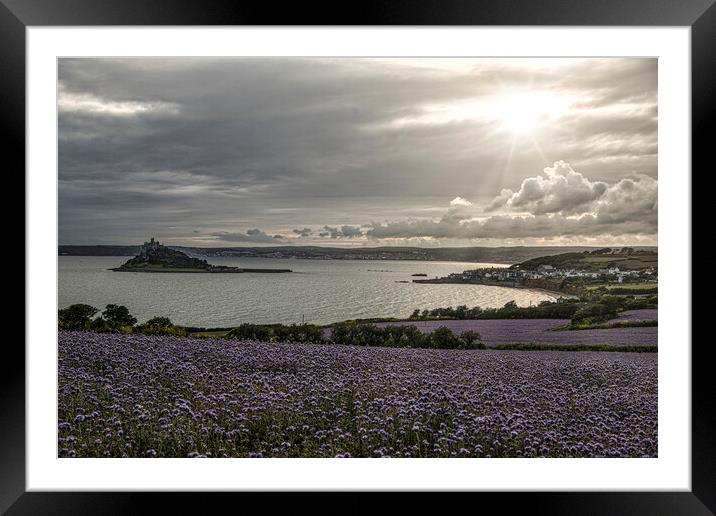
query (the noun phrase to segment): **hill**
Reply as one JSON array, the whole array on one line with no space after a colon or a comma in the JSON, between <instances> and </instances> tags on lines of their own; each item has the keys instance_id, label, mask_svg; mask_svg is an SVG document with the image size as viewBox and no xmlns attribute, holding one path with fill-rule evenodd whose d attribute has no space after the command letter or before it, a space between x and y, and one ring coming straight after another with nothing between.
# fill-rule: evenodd
<instances>
[{"instance_id":1,"label":"hill","mask_svg":"<svg viewBox=\"0 0 716 516\"><path fill-rule=\"evenodd\" d=\"M208 271L210 266L206 260L191 257L180 251L175 250L160 244L152 238L150 241L141 246L139 254L126 262L116 269L123 271L144 270L149 271L167 269L179 269L189 271Z\"/></svg>"},{"instance_id":2,"label":"hill","mask_svg":"<svg viewBox=\"0 0 716 516\"><path fill-rule=\"evenodd\" d=\"M571 252L548 256L533 258L512 266L513 269L528 270L537 270L540 265L549 265L557 269L571 269L589 271L617 267L622 270L638 270L650 268L658 268L658 253L652 250L628 248L601 248L591 251Z\"/></svg>"},{"instance_id":3,"label":"hill","mask_svg":"<svg viewBox=\"0 0 716 516\"><path fill-rule=\"evenodd\" d=\"M161 273L172 272L211 273L244 273L248 272L275 273L291 272L291 269L262 269L233 267L209 264L206 260L192 257L180 251L162 245L152 237L149 242L145 242L141 247L138 255L118 267L110 270L125 272L150 272Z\"/></svg>"},{"instance_id":4,"label":"hill","mask_svg":"<svg viewBox=\"0 0 716 516\"><path fill-rule=\"evenodd\" d=\"M476 262L514 264L535 258L564 253L580 253L584 251L599 250L595 247L572 247L548 246L528 247L524 246L504 247L446 247L432 248L410 247L371 247L349 248L313 246L232 247L219 247L215 248L170 246L170 248L194 257L214 257L218 256L237 257L289 258L335 260L399 260ZM133 256L139 253L140 246L104 246L60 245L57 252L61 255L78 256ZM655 248L641 248L647 250L655 251Z\"/></svg>"}]
</instances>

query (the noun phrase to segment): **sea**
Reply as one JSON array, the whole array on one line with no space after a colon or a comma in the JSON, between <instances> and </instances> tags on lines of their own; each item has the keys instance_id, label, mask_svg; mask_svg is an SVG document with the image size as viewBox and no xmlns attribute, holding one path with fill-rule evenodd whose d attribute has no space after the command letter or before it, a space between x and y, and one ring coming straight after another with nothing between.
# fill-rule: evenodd
<instances>
[{"instance_id":1,"label":"sea","mask_svg":"<svg viewBox=\"0 0 716 516\"><path fill-rule=\"evenodd\" d=\"M101 309L109 303L126 305L140 323L154 316L167 316L175 324L200 327L227 327L245 323L305 323L324 324L358 318L387 317L408 317L414 310L461 305L488 307L500 307L513 300L521 307L557 298L546 291L466 284L413 284L414 274L426 274L428 278L442 277L450 273L485 267L506 267L502 264L450 262L379 260L323 260L213 257L208 260L212 264L252 268L289 268L294 272L285 274L267 273L140 273L118 272L108 270L124 263L129 257L58 256L58 307L62 308L75 303L86 303Z\"/></svg>"}]
</instances>

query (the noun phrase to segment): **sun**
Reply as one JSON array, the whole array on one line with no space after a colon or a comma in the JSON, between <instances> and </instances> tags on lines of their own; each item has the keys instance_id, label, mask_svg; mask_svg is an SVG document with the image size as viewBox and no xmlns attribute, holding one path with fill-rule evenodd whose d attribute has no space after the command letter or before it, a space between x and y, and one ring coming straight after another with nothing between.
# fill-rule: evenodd
<instances>
[{"instance_id":1,"label":"sun","mask_svg":"<svg viewBox=\"0 0 716 516\"><path fill-rule=\"evenodd\" d=\"M564 100L551 96L543 95L536 93L528 93L520 92L505 95L495 100L495 117L506 131L516 135L533 133L543 126L552 118L560 115L565 110Z\"/></svg>"},{"instance_id":2,"label":"sun","mask_svg":"<svg viewBox=\"0 0 716 516\"><path fill-rule=\"evenodd\" d=\"M520 100L513 100L506 103L501 117L502 121L506 128L515 133L523 133L530 132L538 126L540 115L534 107Z\"/></svg>"}]
</instances>

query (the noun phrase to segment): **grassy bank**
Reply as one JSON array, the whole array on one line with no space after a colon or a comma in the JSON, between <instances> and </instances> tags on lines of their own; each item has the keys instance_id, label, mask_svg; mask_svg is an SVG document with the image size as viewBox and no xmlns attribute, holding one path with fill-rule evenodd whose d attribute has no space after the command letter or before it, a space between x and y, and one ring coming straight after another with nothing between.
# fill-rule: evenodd
<instances>
[{"instance_id":1,"label":"grassy bank","mask_svg":"<svg viewBox=\"0 0 716 516\"><path fill-rule=\"evenodd\" d=\"M549 331L577 331L582 330L605 329L627 328L638 327L654 327L658 326L658 321L654 320L626 320L624 321L617 321L586 324L568 324L554 328Z\"/></svg>"},{"instance_id":2,"label":"grassy bank","mask_svg":"<svg viewBox=\"0 0 716 516\"><path fill-rule=\"evenodd\" d=\"M585 351L608 352L624 352L647 353L658 353L658 346L645 345L641 346L602 344L585 344L575 345L553 344L523 343L516 343L514 344L506 344L491 346L486 349L499 350L536 351Z\"/></svg>"}]
</instances>

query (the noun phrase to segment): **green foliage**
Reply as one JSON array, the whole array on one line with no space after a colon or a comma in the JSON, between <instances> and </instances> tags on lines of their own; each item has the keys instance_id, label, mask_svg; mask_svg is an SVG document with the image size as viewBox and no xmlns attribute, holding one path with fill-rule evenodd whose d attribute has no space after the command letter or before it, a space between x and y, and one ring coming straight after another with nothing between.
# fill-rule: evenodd
<instances>
[{"instance_id":1,"label":"green foliage","mask_svg":"<svg viewBox=\"0 0 716 516\"><path fill-rule=\"evenodd\" d=\"M485 345L481 342L479 333L472 331L467 331L457 336L447 327L440 327L429 333L422 333L415 325L400 325L380 327L370 324L339 324L334 327L330 342L337 344L365 346L386 347L452 349L485 349Z\"/></svg>"},{"instance_id":2,"label":"green foliage","mask_svg":"<svg viewBox=\"0 0 716 516\"><path fill-rule=\"evenodd\" d=\"M575 312L571 319L571 323L568 329L596 328L610 320L616 318L621 311L630 310L652 308L658 308L658 296L649 296L645 298L611 295L601 295L596 303L591 304L584 306Z\"/></svg>"},{"instance_id":3,"label":"green foliage","mask_svg":"<svg viewBox=\"0 0 716 516\"><path fill-rule=\"evenodd\" d=\"M441 308L420 311L416 310L410 315L409 320L462 319L539 319L543 318L556 319L570 319L578 309L586 304L574 299L561 299L556 302L544 301L538 305L526 307L518 307L515 301L510 301L501 308L488 308L484 309L478 306L471 308L464 306Z\"/></svg>"},{"instance_id":4,"label":"green foliage","mask_svg":"<svg viewBox=\"0 0 716 516\"><path fill-rule=\"evenodd\" d=\"M513 344L503 344L492 347L491 349L504 350L535 351L586 351L609 352L625 352L648 353L658 353L658 346L654 345L624 345L602 344L576 344L572 345L562 344L517 343Z\"/></svg>"},{"instance_id":5,"label":"green foliage","mask_svg":"<svg viewBox=\"0 0 716 516\"><path fill-rule=\"evenodd\" d=\"M609 329L620 328L643 327L658 327L658 320L616 320L618 321L591 323L580 323L576 324L572 323L553 329L553 331L572 331L596 329Z\"/></svg>"},{"instance_id":6,"label":"green foliage","mask_svg":"<svg viewBox=\"0 0 716 516\"><path fill-rule=\"evenodd\" d=\"M479 307L468 308L464 306L418 310L414 310L408 320L472 319L476 320L493 319L573 319L577 317L576 321L582 321L586 318L596 317L591 323L603 322L616 316L619 311L652 308L658 308L658 295L637 297L633 296L611 295L598 294L591 298L591 302L587 302L576 299L561 299L555 302L545 300L534 306L520 307L513 301L508 302L501 308L484 308Z\"/></svg>"},{"instance_id":7,"label":"green foliage","mask_svg":"<svg viewBox=\"0 0 716 516\"><path fill-rule=\"evenodd\" d=\"M92 318L100 311L96 308L85 304L76 304L58 311L58 328L66 330L81 331L81 330L97 332L115 332L132 333L136 319L131 315L126 307L111 304L107 305L101 316L94 319Z\"/></svg>"},{"instance_id":8,"label":"green foliage","mask_svg":"<svg viewBox=\"0 0 716 516\"><path fill-rule=\"evenodd\" d=\"M435 329L429 336L429 338L433 345L429 347L435 347L439 349L457 349L460 343L458 339L448 327L442 326Z\"/></svg>"},{"instance_id":9,"label":"green foliage","mask_svg":"<svg viewBox=\"0 0 716 516\"><path fill-rule=\"evenodd\" d=\"M332 343L365 346L382 346L388 339L388 335L393 335L393 341L395 341L396 332L391 332L371 324L339 324L334 327L331 337Z\"/></svg>"},{"instance_id":10,"label":"green foliage","mask_svg":"<svg viewBox=\"0 0 716 516\"><path fill-rule=\"evenodd\" d=\"M92 318L99 310L96 308L86 304L74 304L58 311L58 324L59 328L67 330L84 330L89 328Z\"/></svg>"},{"instance_id":11,"label":"green foliage","mask_svg":"<svg viewBox=\"0 0 716 516\"><path fill-rule=\"evenodd\" d=\"M112 328L104 318L100 316L90 322L88 326L88 330L95 332L106 332Z\"/></svg>"},{"instance_id":12,"label":"green foliage","mask_svg":"<svg viewBox=\"0 0 716 516\"><path fill-rule=\"evenodd\" d=\"M176 326L166 317L155 317L136 327L138 332L147 335L187 336L186 329Z\"/></svg>"},{"instance_id":13,"label":"green foliage","mask_svg":"<svg viewBox=\"0 0 716 516\"><path fill-rule=\"evenodd\" d=\"M597 303L579 309L572 318L572 324L578 325L585 324L594 324L606 321L617 317L617 306L607 303Z\"/></svg>"},{"instance_id":14,"label":"green foliage","mask_svg":"<svg viewBox=\"0 0 716 516\"><path fill-rule=\"evenodd\" d=\"M127 326L132 326L137 323L137 319L131 315L127 307L122 305L108 304L102 314L102 316L106 321L110 327L117 329Z\"/></svg>"},{"instance_id":15,"label":"green foliage","mask_svg":"<svg viewBox=\"0 0 716 516\"><path fill-rule=\"evenodd\" d=\"M280 324L266 325L249 324L247 323L239 326L233 329L226 334L226 338L272 342L306 342L318 344L325 342L324 330L320 326L308 324L302 324L284 325Z\"/></svg>"},{"instance_id":16,"label":"green foliage","mask_svg":"<svg viewBox=\"0 0 716 516\"><path fill-rule=\"evenodd\" d=\"M609 293L617 295L643 295L658 294L658 287L636 288L626 287L616 287L604 288L604 290L608 290Z\"/></svg>"},{"instance_id":17,"label":"green foliage","mask_svg":"<svg viewBox=\"0 0 716 516\"><path fill-rule=\"evenodd\" d=\"M475 331L469 330L461 333L458 338L461 342L458 347L460 349L486 349L486 345L481 341L481 335Z\"/></svg>"},{"instance_id":18,"label":"green foliage","mask_svg":"<svg viewBox=\"0 0 716 516\"><path fill-rule=\"evenodd\" d=\"M623 304L622 310L632 310L641 309L658 308L658 295L655 294L642 297L624 297L622 302Z\"/></svg>"},{"instance_id":19,"label":"green foliage","mask_svg":"<svg viewBox=\"0 0 716 516\"><path fill-rule=\"evenodd\" d=\"M618 266L623 269L630 269L635 270L658 266L658 255L655 251L645 250L635 250L631 248L616 249L608 248L604 248L591 251L565 253L549 256L543 256L527 260L510 267L522 270L537 270L540 265L551 265L557 269L596 270L613 266Z\"/></svg>"}]
</instances>

